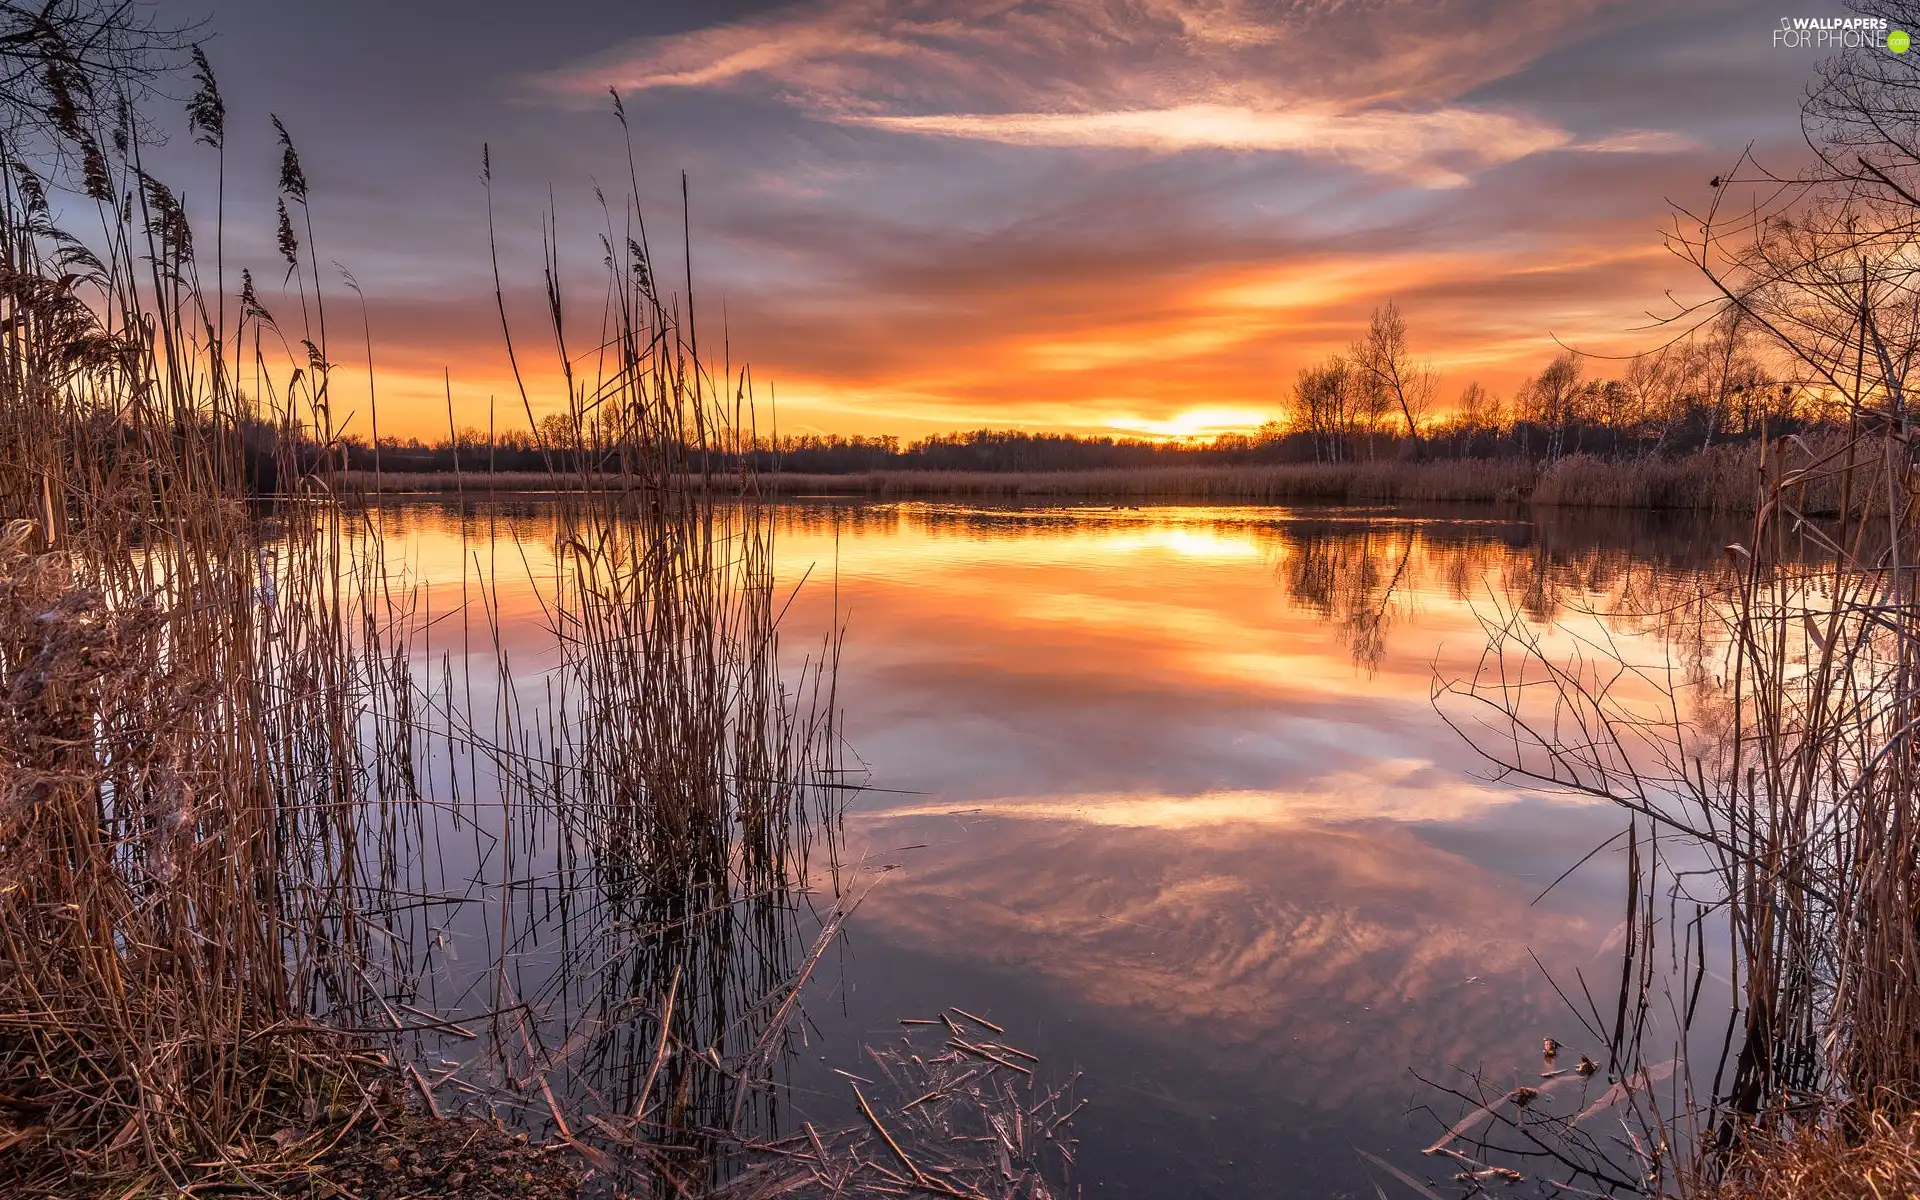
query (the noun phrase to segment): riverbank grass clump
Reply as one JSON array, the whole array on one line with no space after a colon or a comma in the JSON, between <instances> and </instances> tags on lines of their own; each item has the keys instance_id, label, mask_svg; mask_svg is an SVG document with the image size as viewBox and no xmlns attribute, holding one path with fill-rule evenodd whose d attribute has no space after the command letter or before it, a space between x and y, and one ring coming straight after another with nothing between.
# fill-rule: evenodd
<instances>
[{"instance_id":1,"label":"riverbank grass clump","mask_svg":"<svg viewBox=\"0 0 1920 1200\"><path fill-rule=\"evenodd\" d=\"M383 1061L348 1036L322 1027L289 1006L272 900L275 882L258 872L275 832L270 806L259 805L246 730L229 725L237 707L219 656L184 654L194 615L154 603L118 605L82 579L66 551L31 552L38 527L16 520L0 536L0 762L0 954L0 1193L134 1194L199 1178L260 1185L297 1164L313 1130L340 1122L360 1106Z\"/></svg>"},{"instance_id":2,"label":"riverbank grass clump","mask_svg":"<svg viewBox=\"0 0 1920 1200\"><path fill-rule=\"evenodd\" d=\"M1877 1200L1920 1195L1920 1116L1909 1116L1898 1123L1879 1113L1870 1113L1862 1128L1846 1129L1834 1124L1798 1126L1779 1137L1750 1139L1723 1164L1719 1179L1702 1181L1695 1194L1703 1200Z\"/></svg>"}]
</instances>

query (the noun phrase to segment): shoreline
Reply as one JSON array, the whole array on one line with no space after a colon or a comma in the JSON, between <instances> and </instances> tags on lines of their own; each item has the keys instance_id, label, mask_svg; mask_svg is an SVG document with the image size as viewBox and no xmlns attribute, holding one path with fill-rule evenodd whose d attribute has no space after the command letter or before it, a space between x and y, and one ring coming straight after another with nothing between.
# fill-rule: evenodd
<instances>
[{"instance_id":1,"label":"shoreline","mask_svg":"<svg viewBox=\"0 0 1920 1200\"><path fill-rule=\"evenodd\" d=\"M887 470L845 474L767 473L751 476L748 491L766 496L1017 498L1072 497L1222 502L1417 503L1447 502L1527 504L1558 507L1753 512L1758 480L1757 456L1750 446L1715 448L1674 459L1605 460L1577 454L1546 463L1527 460L1436 460L1400 463L1176 466L1021 472ZM385 472L347 471L343 481L369 495L421 495L527 493L567 494L583 490L579 474L552 472ZM716 486L737 490L739 475L714 476Z\"/></svg>"}]
</instances>

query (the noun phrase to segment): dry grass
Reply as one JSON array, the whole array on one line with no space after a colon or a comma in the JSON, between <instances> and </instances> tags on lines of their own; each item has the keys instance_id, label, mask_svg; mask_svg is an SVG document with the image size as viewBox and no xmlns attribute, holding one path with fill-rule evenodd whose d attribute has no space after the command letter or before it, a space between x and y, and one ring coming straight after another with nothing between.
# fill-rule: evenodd
<instances>
[{"instance_id":1,"label":"dry grass","mask_svg":"<svg viewBox=\"0 0 1920 1200\"><path fill-rule=\"evenodd\" d=\"M504 471L481 474L446 472L353 471L345 473L344 482L357 492L371 494L432 494L508 492L556 493L578 490L581 478L574 474L540 471Z\"/></svg>"},{"instance_id":2,"label":"dry grass","mask_svg":"<svg viewBox=\"0 0 1920 1200\"><path fill-rule=\"evenodd\" d=\"M374 777L355 722L381 678L352 636L354 600L338 571L339 517L294 521L279 554L296 569L268 599L269 556L244 498L242 415L224 344L200 340L192 314L204 312L178 201L136 167L137 139L121 138L110 153L74 129L99 169L90 185L108 243L96 255L53 225L42 182L15 161L0 192L0 433L11 449L0 493L0 863L0 1093L20 1118L18 1144L0 1160L0 1189L129 1194L209 1182L258 1185L315 1151L304 1130L352 1117L380 1063L366 1044L321 1025L319 1013L356 1014L370 998L355 968L359 936L351 807ZM324 403L325 382L301 372L283 395L285 405Z\"/></svg>"},{"instance_id":3,"label":"dry grass","mask_svg":"<svg viewBox=\"0 0 1920 1200\"><path fill-rule=\"evenodd\" d=\"M1676 458L1647 458L1615 463L1579 453L1556 461L1544 469L1530 497L1536 504L1564 507L1695 509L1731 512L1752 512L1758 489L1757 456L1751 446L1720 446Z\"/></svg>"},{"instance_id":4,"label":"dry grass","mask_svg":"<svg viewBox=\"0 0 1920 1200\"><path fill-rule=\"evenodd\" d=\"M1891 1200L1895 1197L1920 1196L1920 1118L1909 1116L1897 1125L1880 1113L1871 1113L1862 1129L1846 1130L1833 1123L1796 1126L1780 1137L1749 1141L1726 1161L1717 1179L1704 1180L1695 1194L1705 1200Z\"/></svg>"},{"instance_id":5,"label":"dry grass","mask_svg":"<svg viewBox=\"0 0 1920 1200\"><path fill-rule=\"evenodd\" d=\"M756 477L753 489L766 495L831 494L888 497L935 496L989 498L1038 498L1068 496L1207 500L1229 502L1297 500L1336 502L1510 501L1526 497L1537 469L1523 462L1465 460L1416 464L1151 467L1057 472L982 472L886 471L840 475L781 473ZM363 471L352 476L355 485L386 492L511 491L569 491L581 486L578 476L532 472L468 475L457 482L451 473L386 473L377 478Z\"/></svg>"},{"instance_id":6,"label":"dry grass","mask_svg":"<svg viewBox=\"0 0 1920 1200\"><path fill-rule=\"evenodd\" d=\"M453 665L414 659L426 629L416 598L384 563L378 518L334 467L336 376L329 362L311 228L283 227L288 266L312 325L280 330L251 293L230 307L199 287L192 240L172 194L138 171L136 135L101 146L83 129L106 245L96 253L53 225L42 181L14 162L0 181L0 436L10 451L0 482L0 1124L0 1194L127 1195L213 1187L268 1190L300 1173L363 1118L410 1026L445 1027L438 1014L405 1017L433 955L416 868L431 823L488 803L502 851L470 885L500 894L486 1048L515 1090L543 1095L562 1149L605 1155L569 1132L546 1078L569 1055L598 1066L598 1095L622 1113L618 1142L673 1142L677 1187L703 1189L784 1054L811 959L794 948L809 855L839 810L831 643L798 675L782 674L767 514L719 500L748 482L694 478L687 464L740 429L746 382L710 378L680 304L657 293L643 240L628 240L592 379L568 376L572 436L618 460L617 473L575 481L562 507L561 569L542 595L562 660L533 687L516 687L497 621L497 574L463 594L462 632L497 651L499 690L479 696ZM597 914L590 927L566 926L551 993L522 994L511 896L558 878L569 908ZM436 741L498 784L483 798L420 771ZM265 435L283 493L263 515L248 497L248 445ZM539 1026L538 1000L572 1015L585 1001L596 1036ZM283 199L297 217L308 198L290 143ZM559 836L551 877L528 881L525 860Z\"/></svg>"},{"instance_id":7,"label":"dry grass","mask_svg":"<svg viewBox=\"0 0 1920 1200\"><path fill-rule=\"evenodd\" d=\"M829 1198L921 1194L965 1200L1042 1200L1077 1194L1063 1185L1075 1160L1071 1121L1081 1104L1071 1096L1077 1074L1052 1089L1035 1083L1036 1057L1001 1041L1004 1030L955 1009L936 1020L906 1020L907 1034L894 1045L868 1048L861 1069L874 1077L848 1081L861 1121L840 1130L816 1130L811 1124L784 1138L748 1146L749 1169L716 1194L716 1200L767 1200L780 1196Z\"/></svg>"},{"instance_id":8,"label":"dry grass","mask_svg":"<svg viewBox=\"0 0 1920 1200\"><path fill-rule=\"evenodd\" d=\"M229 1161L237 1173L282 1131L359 1098L358 1081L373 1063L290 1005L278 932L259 871L271 855L274 817L243 726L227 727L237 695L220 674L229 663L177 659L198 620L175 604L144 603L117 610L103 590L81 583L67 552L28 553L33 526L16 521L0 539L0 756L9 768L0 779L0 1090L14 1120L0 1177L24 1188L60 1180L80 1191L107 1180L183 1178L187 1156Z\"/></svg>"},{"instance_id":9,"label":"dry grass","mask_svg":"<svg viewBox=\"0 0 1920 1200\"><path fill-rule=\"evenodd\" d=\"M895 497L937 496L1006 499L1072 496L1205 500L1225 502L1307 500L1336 503L1361 502L1501 501L1525 498L1537 469L1524 462L1464 460L1414 464L1149 467L1047 472L881 471L840 475L780 473L756 477L752 487L765 495L826 494ZM511 491L565 492L581 487L579 476L533 472L504 472L492 475L468 475L458 482L450 472L384 473L376 479L369 471L352 476L355 485L386 492Z\"/></svg>"},{"instance_id":10,"label":"dry grass","mask_svg":"<svg viewBox=\"0 0 1920 1200\"><path fill-rule=\"evenodd\" d=\"M845 477L798 475L775 475L770 482L782 492L844 492L881 496L948 496L1006 498L1089 496L1134 499L1176 499L1230 502L1302 500L1339 503L1388 502L1496 501L1522 499L1531 484L1535 468L1525 463L1467 460L1404 464L1316 464L1126 468L1049 472L885 472Z\"/></svg>"}]
</instances>

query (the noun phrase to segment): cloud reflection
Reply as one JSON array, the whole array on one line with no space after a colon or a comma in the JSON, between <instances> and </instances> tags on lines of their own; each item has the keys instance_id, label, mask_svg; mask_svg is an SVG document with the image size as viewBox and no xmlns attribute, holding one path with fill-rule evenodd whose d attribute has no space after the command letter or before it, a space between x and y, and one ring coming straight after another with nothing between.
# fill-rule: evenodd
<instances>
[{"instance_id":1,"label":"cloud reflection","mask_svg":"<svg viewBox=\"0 0 1920 1200\"><path fill-rule=\"evenodd\" d=\"M1431 517L1350 509L1050 507L824 503L781 506L775 554L783 588L814 572L789 611L782 638L797 653L830 626L848 629L837 682L849 737L877 786L849 813L849 845L900 866L859 912L843 987L862 987L863 962L940 979L873 982L874 992L1034 998L1049 1022L1063 1015L1151 1049L1161 1061L1136 1079L1129 1063L1105 1063L1101 1086L1136 1087L1144 1122L1175 1109L1208 1123L1230 1093L1257 1138L1269 1103L1314 1116L1299 1128L1349 1131L1397 1110L1411 1065L1528 1070L1542 1035L1576 1041L1577 1024L1533 960L1602 989L1612 960L1594 957L1619 914L1585 877L1534 903L1545 884L1620 827L1608 806L1529 797L1473 778L1474 757L1432 714L1432 672L1464 669L1483 645L1475 607L1497 598L1535 621L1601 622L1650 654L1669 644L1658 622L1581 614L1630 601L1653 612L1712 568L1726 539L1710 522L1625 515L1521 521L1497 512ZM539 500L404 506L381 516L417 577L438 587L496 535L539 574L551 568L554 525ZM502 592L508 625L538 625L532 592Z\"/></svg>"},{"instance_id":2,"label":"cloud reflection","mask_svg":"<svg viewBox=\"0 0 1920 1200\"><path fill-rule=\"evenodd\" d=\"M924 863L909 856L860 918L865 929L933 955L1042 981L1130 1028L1154 1028L1157 1038L1186 1043L1215 1070L1251 1046L1268 1046L1291 1073L1286 1089L1310 1105L1337 1107L1374 1100L1405 1081L1409 1064L1479 1060L1491 1046L1518 1050L1573 1022L1529 956L1564 965L1589 958L1606 928L1585 917L1527 904L1538 888L1486 871L1391 824L1274 826L1237 821L1125 827L1076 821L887 816L860 825L879 845L938 838Z\"/></svg>"}]
</instances>

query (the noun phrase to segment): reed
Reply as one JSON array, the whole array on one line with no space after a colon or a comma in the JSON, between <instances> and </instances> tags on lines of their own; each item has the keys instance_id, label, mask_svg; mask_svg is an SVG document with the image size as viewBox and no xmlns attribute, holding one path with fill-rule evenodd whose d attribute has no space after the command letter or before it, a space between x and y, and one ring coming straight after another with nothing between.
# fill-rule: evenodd
<instances>
[{"instance_id":1,"label":"reed","mask_svg":"<svg viewBox=\"0 0 1920 1200\"><path fill-rule=\"evenodd\" d=\"M789 1136L754 1141L747 1148L748 1168L714 1195L716 1200L769 1200L777 1196L832 1197L888 1196L909 1192L967 1200L1043 1200L1077 1193L1068 1184L1076 1148L1071 1121L1084 1102L1072 1096L1078 1072L1050 1090L1035 1080L1036 1057L1001 1040L1005 1030L955 1009L935 1019L905 1019L906 1034L893 1044L868 1048L861 1069L878 1077L848 1080L861 1123L840 1129L817 1130L810 1124Z\"/></svg>"},{"instance_id":2,"label":"reed","mask_svg":"<svg viewBox=\"0 0 1920 1200\"><path fill-rule=\"evenodd\" d=\"M1435 701L1498 774L1609 800L1627 810L1628 897L1620 973L1604 1007L1578 983L1576 1012L1599 1044L1632 1136L1625 1148L1562 1121L1551 1153L1567 1184L1744 1195L1799 1177L1808 1193L1867 1194L1872 1176L1807 1177L1804 1170L1913 1172L1906 1130L1920 1107L1920 756L1920 604L1915 596L1920 479L1902 367L1915 347L1909 313L1917 278L1907 256L1920 208L1903 189L1786 188L1790 209L1720 218L1710 211L1682 247L1732 308L1766 328L1778 352L1845 401L1847 435L1766 442L1753 465L1750 525L1696 596L1647 616L1694 629L1690 657L1640 663L1601 639L1561 653L1510 612L1488 617L1489 651L1472 678L1437 683ZM1538 1147L1547 1117L1507 1109L1500 1120ZM1724 972L1727 1007L1701 1001ZM1727 246L1745 240L1749 249L1726 260Z\"/></svg>"},{"instance_id":3,"label":"reed","mask_svg":"<svg viewBox=\"0 0 1920 1200\"><path fill-rule=\"evenodd\" d=\"M729 1171L730 1133L761 1116L798 1013L793 1000L858 898L838 872L837 816L851 783L841 766L836 693L837 629L797 665L782 654L773 550L775 523L754 476L700 470L751 438L751 378L704 362L688 304L660 291L661 272L634 194L605 223L629 232L608 254L598 312L573 313L556 259L548 261L548 327L566 389L543 433L603 470L570 473L551 507L552 575L534 582L557 658L532 692L502 651L476 704L471 679L448 672L422 693L445 698L420 714L429 736L456 736L494 772L488 796L512 842L552 849L508 869L505 893L545 863L580 912L560 927L556 970L528 978L505 958L517 935L503 926L490 1008L497 1013L533 999L549 1005L558 1027L495 1038L501 1078L521 1088L549 1072L583 1075L570 1142L663 1192L717 1185ZM821 854L833 896L810 947L803 935L799 907L818 874ZM463 593L459 611L497 611L498 572ZM569 329L602 331L585 354L568 345ZM536 936L540 922L511 917L503 894L502 921ZM556 1034L566 1045L557 1059L535 1045ZM542 1097L559 1129L568 1123L551 1096ZM486 491L485 477L463 477L459 487ZM480 634L500 644L490 615Z\"/></svg>"},{"instance_id":4,"label":"reed","mask_svg":"<svg viewBox=\"0 0 1920 1200\"><path fill-rule=\"evenodd\" d=\"M1676 458L1653 457L1617 462L1576 454L1556 460L1543 470L1529 498L1536 504L1557 507L1692 509L1725 512L1747 512L1753 510L1758 453L1751 445L1714 447Z\"/></svg>"},{"instance_id":5,"label":"reed","mask_svg":"<svg viewBox=\"0 0 1920 1200\"><path fill-rule=\"evenodd\" d=\"M5 602L0 645L0 1085L12 1118L0 1189L129 1194L204 1184L263 1187L302 1171L363 1114L383 1058L358 1030L385 1001L368 971L362 806L403 799L389 749L405 730L406 680L387 655L385 603L355 514L338 503L331 467L333 383L322 326L281 330L246 281L230 311L223 297L224 228L212 228L215 281L203 286L195 228L178 196L142 167L148 129L122 77L58 74L60 89L87 94L89 105L48 109L49 153L39 155L16 128L0 142L0 431L11 451L0 485ZM197 54L188 128L219 153L226 119L207 61ZM282 129L284 197L300 212L308 199L297 153ZM270 516L249 499L262 475L277 477L288 493ZM285 225L289 278L312 264L301 248ZM98 224L86 239L57 223L55 213Z\"/></svg>"},{"instance_id":6,"label":"reed","mask_svg":"<svg viewBox=\"0 0 1920 1200\"><path fill-rule=\"evenodd\" d=\"M190 236L175 197L138 167L139 139L130 126L108 133L73 125L66 134L90 165L87 192L107 234L97 252L52 224L44 181L9 150L0 208L0 427L15 453L0 489L5 607L0 634L0 763L0 1087L16 1115L0 1178L10 1188L168 1187L207 1173L247 1176L258 1150L328 1108L355 1104L371 1057L310 1019L294 988L293 962L334 937L339 921L311 922L324 905L276 870L298 844L328 836L327 821L289 803L302 786L347 789L362 765L350 748L344 642L307 636L327 629L327 610L305 609L270 633L259 593L259 542L243 499L242 408L218 341L202 337ZM280 683L302 669L326 685L291 698Z\"/></svg>"},{"instance_id":7,"label":"reed","mask_svg":"<svg viewBox=\"0 0 1920 1200\"><path fill-rule=\"evenodd\" d=\"M769 524L750 477L696 477L689 465L750 434L748 381L711 374L682 301L661 292L635 208L592 375L576 375L556 260L547 274L569 435L618 466L576 485L558 512L555 570L542 595L561 663L529 688L503 648L496 570L462 589L460 659L435 645L425 596L384 559L383 516L339 470L343 378L329 353L306 174L283 126L279 241L301 318L280 326L245 276L234 304L201 278L193 225L175 195L140 167L143 130L124 103L119 127L61 123L62 149L88 168L69 196L104 232L85 241L54 222L59 188L9 141L0 152L0 433L11 453L0 479L0 1153L0 1192L67 1195L229 1187L264 1189L319 1171L394 1083L393 1067L440 1035L483 1024L496 1085L479 1112L540 1095L559 1143L598 1164L620 1156L647 1186L675 1192L722 1176L730 1131L751 1121L791 1037L797 992L833 934L807 947L797 916L813 847L831 849L841 793L831 637L800 672L782 671ZM442 998L437 914L478 910L498 933L476 1016L473 980ZM425 863L444 859L448 837L492 838L464 885L475 904L428 891ZM226 114L199 58L193 127L219 149ZM596 1109L567 1116L547 1080L577 1070ZM558 890L560 946L544 961L527 952L550 934L532 899ZM492 647L495 687L473 687L473 663ZM434 1089L415 1071L423 1104L440 1113ZM570 1024L592 1009L591 1036Z\"/></svg>"},{"instance_id":8,"label":"reed","mask_svg":"<svg viewBox=\"0 0 1920 1200\"><path fill-rule=\"evenodd\" d=\"M1796 1128L1780 1136L1755 1138L1742 1145L1721 1167L1716 1178L1699 1182L1698 1193L1713 1200L1848 1200L1865 1195L1904 1196L1920 1194L1920 1129L1912 1119L1897 1125L1883 1114L1873 1113L1857 1129L1813 1125Z\"/></svg>"}]
</instances>

